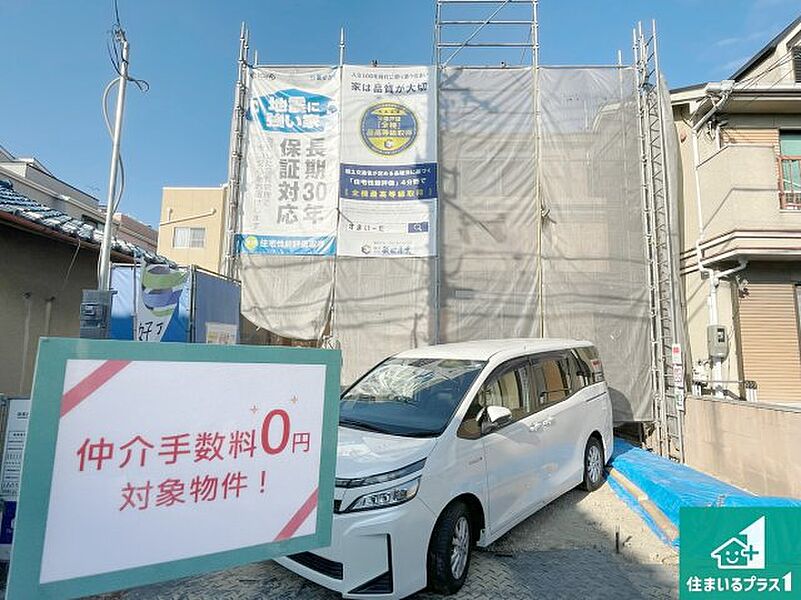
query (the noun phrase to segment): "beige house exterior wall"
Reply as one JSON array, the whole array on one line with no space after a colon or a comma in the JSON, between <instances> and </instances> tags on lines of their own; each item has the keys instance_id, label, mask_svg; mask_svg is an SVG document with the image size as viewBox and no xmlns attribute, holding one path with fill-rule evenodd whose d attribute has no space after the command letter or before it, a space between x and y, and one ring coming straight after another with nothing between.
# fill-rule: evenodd
<instances>
[{"instance_id":1,"label":"beige house exterior wall","mask_svg":"<svg viewBox=\"0 0 801 600\"><path fill-rule=\"evenodd\" d=\"M792 31L788 32L784 39L780 41L772 52L742 76L762 86L792 85L794 81L793 66L792 60L788 60L791 49L801 43L801 25L797 25Z\"/></svg>"},{"instance_id":2,"label":"beige house exterior wall","mask_svg":"<svg viewBox=\"0 0 801 600\"><path fill-rule=\"evenodd\" d=\"M0 261L0 331L4 332L0 337L0 394L16 396L29 396L40 335L77 337L79 333L79 309L83 290L96 288L97 249L82 247L76 251L77 246L0 224L0 255L14 259Z\"/></svg>"},{"instance_id":3,"label":"beige house exterior wall","mask_svg":"<svg viewBox=\"0 0 801 600\"><path fill-rule=\"evenodd\" d=\"M165 187L163 192L158 241L158 253L182 265L194 264L213 272L220 273L225 233L225 186L213 188L187 188ZM205 229L205 246L201 248L174 248L174 232L176 227L201 227Z\"/></svg>"},{"instance_id":4,"label":"beige house exterior wall","mask_svg":"<svg viewBox=\"0 0 801 600\"><path fill-rule=\"evenodd\" d=\"M735 114L725 114L726 124L720 130L703 128L699 135L701 206L704 231L701 246L705 260L720 259L719 269L736 265L739 257L748 257L749 267L738 275L751 281L791 282L798 273L799 236L801 232L801 211L779 209L777 147L768 141L777 139L780 129L801 129L801 114ZM676 105L674 109L674 120L679 140L679 165L682 190L679 225L681 233L680 264L687 305L686 311L691 357L695 360L707 358L706 327L708 323L707 297L709 286L706 278L702 279L697 268L696 242L699 238L694 160L687 105ZM734 314L738 282L733 276L718 286L718 304L719 322L727 327L731 340L729 356L723 363L723 379L733 381L744 379L749 375L742 373ZM744 139L765 139L766 143L739 143ZM738 386L731 385L731 392L739 393ZM776 263L763 262L775 257Z\"/></svg>"},{"instance_id":5,"label":"beige house exterior wall","mask_svg":"<svg viewBox=\"0 0 801 600\"><path fill-rule=\"evenodd\" d=\"M687 304L686 309L690 357L693 361L706 358L707 354L706 330L708 322L708 315L707 302L708 286L706 279L702 279L698 271L693 271L684 277ZM739 364L738 346L734 341L733 308L732 293L736 294L736 285L728 281L723 281L718 288L718 308L719 322L726 325L731 341L728 358L722 362L722 378L727 381L735 381L741 379ZM737 385L730 385L731 389L736 393Z\"/></svg>"},{"instance_id":6,"label":"beige house exterior wall","mask_svg":"<svg viewBox=\"0 0 801 600\"><path fill-rule=\"evenodd\" d=\"M756 494L801 498L801 462L795 459L801 455L801 408L705 398L689 397L686 402L685 431L685 458L687 464Z\"/></svg>"},{"instance_id":7,"label":"beige house exterior wall","mask_svg":"<svg viewBox=\"0 0 801 600\"><path fill-rule=\"evenodd\" d=\"M718 148L716 135L710 136L703 130L699 135L699 154L701 158L699 173L701 188L703 224L705 228L704 238L708 240L735 229L801 229L801 211L784 211L779 209L777 152L773 145L765 144L725 144ZM682 253L695 252L694 245L699 236L699 232L691 129L684 120L687 116L677 109L674 116L680 143L680 166L682 178ZM801 129L801 115L777 115L728 115L728 126L721 133L721 139L725 141L727 131L743 128Z\"/></svg>"}]
</instances>

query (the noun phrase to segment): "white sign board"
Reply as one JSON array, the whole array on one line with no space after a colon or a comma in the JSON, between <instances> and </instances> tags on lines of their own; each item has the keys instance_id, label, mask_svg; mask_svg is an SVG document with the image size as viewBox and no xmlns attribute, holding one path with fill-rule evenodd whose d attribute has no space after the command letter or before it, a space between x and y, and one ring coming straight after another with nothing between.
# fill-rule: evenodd
<instances>
[{"instance_id":1,"label":"white sign board","mask_svg":"<svg viewBox=\"0 0 801 600\"><path fill-rule=\"evenodd\" d=\"M684 369L681 346L677 344L673 344L671 353L674 384L674 394L677 411L684 411L685 407L685 382Z\"/></svg>"},{"instance_id":2,"label":"white sign board","mask_svg":"<svg viewBox=\"0 0 801 600\"><path fill-rule=\"evenodd\" d=\"M213 322L208 322L205 324L206 330L206 343L228 345L233 345L237 343L238 325L232 324Z\"/></svg>"},{"instance_id":3,"label":"white sign board","mask_svg":"<svg viewBox=\"0 0 801 600\"><path fill-rule=\"evenodd\" d=\"M9 561L16 517L16 510L20 481L22 464L29 419L31 400L27 398L12 398L7 400L7 413L5 437L5 442L3 451L2 470L0 477L0 499L2 499L2 518L0 522L0 560Z\"/></svg>"},{"instance_id":4,"label":"white sign board","mask_svg":"<svg viewBox=\"0 0 801 600\"><path fill-rule=\"evenodd\" d=\"M14 554L42 557L40 566L23 560L15 573L13 559L10 587L26 598L42 593L82 595L222 568L290 551L301 551L329 543L335 451L339 354L335 351L216 346L200 344L142 344L134 342L45 339L40 350L31 417L37 444L30 437L26 451ZM91 582L77 590L68 586L75 581Z\"/></svg>"},{"instance_id":5,"label":"white sign board","mask_svg":"<svg viewBox=\"0 0 801 600\"><path fill-rule=\"evenodd\" d=\"M0 499L16 501L18 496L23 454L28 426L31 400L27 398L10 398L8 402L8 409L2 467L2 473L0 477Z\"/></svg>"}]
</instances>

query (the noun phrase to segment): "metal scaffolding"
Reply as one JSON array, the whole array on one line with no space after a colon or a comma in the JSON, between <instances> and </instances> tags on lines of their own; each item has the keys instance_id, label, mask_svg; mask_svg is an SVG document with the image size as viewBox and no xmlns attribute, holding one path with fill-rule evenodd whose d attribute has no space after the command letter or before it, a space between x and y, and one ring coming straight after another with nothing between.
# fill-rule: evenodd
<instances>
[{"instance_id":1,"label":"metal scaffolding","mask_svg":"<svg viewBox=\"0 0 801 600\"><path fill-rule=\"evenodd\" d=\"M439 68L449 66L458 55L469 55L476 61L469 64L474 67L478 64L490 66L511 66L517 63L523 64L527 51L531 53L533 64L537 67L538 53L538 0L436 0L435 45L436 63ZM493 49L492 53L480 52ZM516 50L520 50L520 55L516 56Z\"/></svg>"},{"instance_id":2,"label":"metal scaffolding","mask_svg":"<svg viewBox=\"0 0 801 600\"><path fill-rule=\"evenodd\" d=\"M232 278L236 276L236 235L239 231L240 200L242 163L244 148L244 131L248 90L249 46L250 32L242 22L240 33L237 67L237 79L235 87L234 104L232 118L232 130L230 142L228 179L226 194L226 230L225 243L223 251L223 275Z\"/></svg>"},{"instance_id":3,"label":"metal scaffolding","mask_svg":"<svg viewBox=\"0 0 801 600\"><path fill-rule=\"evenodd\" d=\"M671 158L666 148L667 123L669 118L664 86L660 82L658 46L656 24L652 21L650 32L646 32L640 23L634 30L634 65L625 67L619 58L618 68L631 68L635 71L637 111L640 145L643 231L646 256L649 312L650 364L654 430L653 449L661 455L683 461L682 413L679 409L673 375L672 346L678 342L677 329L682 320L678 298L674 248L670 182L669 177ZM438 0L436 4L435 39L436 64L440 70L453 64L457 57L472 68L517 66L512 60L499 60L499 56L509 57L510 49L522 49L521 59L529 49L532 62L525 67L533 67L536 120L534 145L536 156L536 206L542 211L541 183L542 173L541 119L538 2L534 0ZM537 267L539 332L545 331L543 303L542 232L543 220L541 215L538 224L537 238L538 258ZM520 8L509 18L513 5L529 5L529 18L520 18ZM475 5L479 5L486 16L475 18ZM476 54L481 50L494 49L492 53ZM522 26L528 35L519 36ZM524 39L513 40L515 35Z\"/></svg>"},{"instance_id":4,"label":"metal scaffolding","mask_svg":"<svg viewBox=\"0 0 801 600\"><path fill-rule=\"evenodd\" d=\"M459 335L452 322L475 308L500 331L508 326L512 335L540 335L581 330L607 344L611 363L615 363L625 391L639 408L621 421L654 422L653 450L662 455L683 461L682 424L673 377L672 346L681 340L683 318L679 306L674 234L673 146L668 146L669 103L660 76L655 23L647 34L640 25L634 30L634 64L560 67L544 67L539 60L538 0L437 0L433 51L437 72L438 149L444 161L443 140L460 149L472 143L466 164L482 154L482 136L493 136L496 149L510 139L514 178L520 187L497 196L508 203L505 214L525 204L525 231L515 231L527 244L497 242L497 249L530 257L520 288L475 284L486 296L447 312L443 290L461 289L455 278L448 279L444 234L438 236L435 264L421 269L427 279L418 292L430 301L431 332L425 342L453 341ZM245 128L250 66L247 28L242 27L232 125L223 273L235 277ZM578 257L554 252L553 230L546 228L553 210L561 211L565 226L581 227L583 217L613 238L631 239L608 250L597 244ZM462 88L481 91L496 113L515 116L518 129L494 131L492 122L471 122L472 131L465 136L453 126L467 115ZM520 90L498 101L481 82L491 76L500 90ZM469 259L482 266L486 260L457 245L450 260ZM448 201L481 208L479 195L461 197L452 191ZM408 263L387 263L382 273L387 280L401 281L406 272L388 270ZM512 316L489 307L504 293ZM571 160L583 166L576 181L565 171ZM468 288L485 266L463 272ZM622 141L615 146L617 155L609 157L606 144L617 136ZM586 266L609 260L617 266L602 271ZM561 292L568 300L544 306L544 296L558 297ZM640 169L617 167L615 161L633 165L639 153ZM636 322L636 335L627 335L625 323ZM487 230L480 214L470 226ZM443 232L443 210L437 210L438 232ZM594 149L594 156L570 153L576 149ZM592 320L598 314L608 330L598 329ZM448 113L447 96L461 99ZM531 319L519 326L513 325L522 313ZM609 115L619 115L620 125L610 126ZM482 335L473 323L467 335ZM399 320L398 330L414 326ZM340 66L345 41L340 37ZM530 236L536 226L536 249ZM396 334L393 344L407 343ZM631 376L632 361L637 362L636 374ZM642 230L636 210L642 208ZM596 289L606 284L606 296ZM574 279L567 282L565 266Z\"/></svg>"},{"instance_id":5,"label":"metal scaffolding","mask_svg":"<svg viewBox=\"0 0 801 600\"><path fill-rule=\"evenodd\" d=\"M658 46L656 23L652 21L650 33L644 30L641 22L633 31L633 47L637 86L638 117L642 166L643 223L647 256L650 315L651 369L656 449L660 455L683 461L683 431L682 414L679 410L673 376L672 347L677 341L677 326L680 322L674 251L673 247L669 182L670 156L666 149L666 124L664 88L660 80Z\"/></svg>"}]
</instances>

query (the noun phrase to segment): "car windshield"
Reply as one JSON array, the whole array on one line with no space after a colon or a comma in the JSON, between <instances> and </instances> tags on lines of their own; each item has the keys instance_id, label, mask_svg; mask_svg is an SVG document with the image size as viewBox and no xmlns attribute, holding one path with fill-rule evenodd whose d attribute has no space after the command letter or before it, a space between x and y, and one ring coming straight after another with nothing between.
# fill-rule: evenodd
<instances>
[{"instance_id":1,"label":"car windshield","mask_svg":"<svg viewBox=\"0 0 801 600\"><path fill-rule=\"evenodd\" d=\"M368 373L342 396L340 404L340 424L348 427L387 434L415 437L430 437L440 435L446 427L453 413L485 363L480 361L445 359L415 359L389 358Z\"/></svg>"}]
</instances>

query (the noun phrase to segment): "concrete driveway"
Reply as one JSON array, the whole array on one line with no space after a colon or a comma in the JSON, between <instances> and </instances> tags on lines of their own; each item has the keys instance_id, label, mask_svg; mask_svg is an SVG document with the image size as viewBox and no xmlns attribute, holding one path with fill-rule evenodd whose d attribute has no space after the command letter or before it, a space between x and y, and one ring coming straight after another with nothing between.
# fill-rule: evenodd
<instances>
[{"instance_id":1,"label":"concrete driveway","mask_svg":"<svg viewBox=\"0 0 801 600\"><path fill-rule=\"evenodd\" d=\"M494 598L513 599L660 599L677 597L677 552L661 542L636 514L619 499L607 484L591 495L575 489L522 523L490 547L475 553L466 585L454 598L463 599ZM106 599L136 600L199 599L333 599L339 596L299 577L270 562L263 562L208 575L106 595ZM422 593L415 596L419 600L440 597ZM619 533L619 552L616 552L615 533Z\"/></svg>"}]
</instances>

